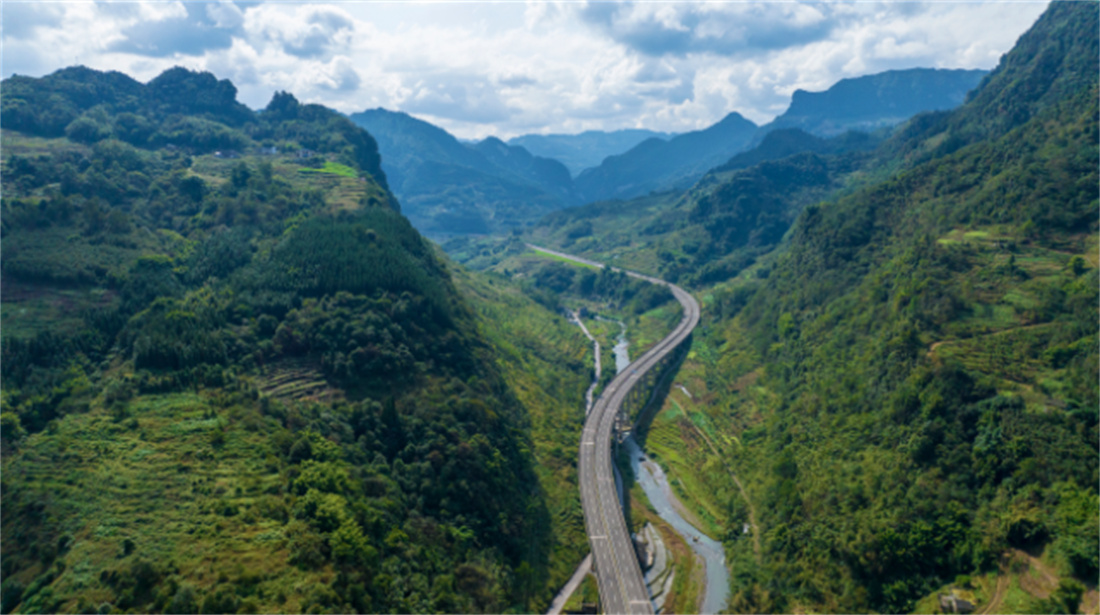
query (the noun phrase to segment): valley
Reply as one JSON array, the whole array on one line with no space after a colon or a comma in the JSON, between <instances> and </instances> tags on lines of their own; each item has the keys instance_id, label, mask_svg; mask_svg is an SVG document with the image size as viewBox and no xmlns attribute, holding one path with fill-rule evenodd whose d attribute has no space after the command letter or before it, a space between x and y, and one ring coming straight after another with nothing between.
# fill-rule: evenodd
<instances>
[{"instance_id":1,"label":"valley","mask_svg":"<svg viewBox=\"0 0 1100 615\"><path fill-rule=\"evenodd\" d=\"M893 61L913 46L834 47L850 22L870 29L902 9L858 6L526 5L528 34L571 24L559 51L591 56L601 68L579 83L551 57L502 70L487 47L451 53L497 67L476 79L471 68L424 68L466 16L440 5L428 31L363 25L364 7L259 3L123 9L110 18L134 24L200 20L180 41L240 27L225 49L284 44L264 61L309 66L270 90L270 75L186 64L156 47L176 39L113 47L112 58L157 57L138 72L75 66L3 76L0 107L0 613L510 613L1051 612L1100 614L1100 311L1100 6L1084 2L1052 2L1004 49L982 39L967 49L988 62ZM49 31L49 11L28 5L5 11L5 43ZM989 6L920 6L904 22L916 32L953 11L971 20ZM357 65L331 57L332 49L365 49L382 41L396 50ZM832 49L822 65L785 55L793 49ZM514 6L479 21L487 42ZM395 70L370 82L349 77L371 65ZM962 31L944 26L923 44L943 45ZM616 53L588 53L594 36L614 42ZM413 32L424 39L416 53L396 51ZM831 81L791 78L811 65ZM571 86L585 105L560 102ZM295 22L299 38L273 34ZM48 9L76 20L66 4Z\"/></svg>"}]
</instances>

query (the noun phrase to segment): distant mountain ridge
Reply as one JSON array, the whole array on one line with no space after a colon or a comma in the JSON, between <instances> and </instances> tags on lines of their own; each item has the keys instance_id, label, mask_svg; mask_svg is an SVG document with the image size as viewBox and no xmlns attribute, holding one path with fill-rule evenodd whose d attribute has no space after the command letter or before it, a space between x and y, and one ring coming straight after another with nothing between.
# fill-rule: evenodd
<instances>
[{"instance_id":1,"label":"distant mountain ridge","mask_svg":"<svg viewBox=\"0 0 1100 615\"><path fill-rule=\"evenodd\" d=\"M728 161L734 156L762 142L767 133L784 128L797 128L816 137L832 137L851 130L869 131L898 124L921 112L944 110L957 107L988 72L981 70L954 70L921 68L885 72L841 81L823 92L795 91L789 109L770 123L759 127L735 113L726 116L721 122L703 130L681 134L667 141L647 140L621 155L609 157L600 166L583 171L576 178L576 187L587 202L614 198L630 198L654 191L687 188L707 171Z\"/></svg>"},{"instance_id":2,"label":"distant mountain ridge","mask_svg":"<svg viewBox=\"0 0 1100 615\"><path fill-rule=\"evenodd\" d=\"M500 232L523 226L550 212L577 202L568 170L558 161L534 156L521 147L508 145L494 137L472 146L461 142L443 129L403 113L379 108L349 115L352 122L368 130L378 141L383 167L395 193L403 204L403 211L418 229L428 234Z\"/></svg>"},{"instance_id":3,"label":"distant mountain ridge","mask_svg":"<svg viewBox=\"0 0 1100 615\"><path fill-rule=\"evenodd\" d=\"M567 202L574 200L572 188L572 179L567 168L558 160L534 155L522 146L508 144L495 137L489 137L470 147L499 168L507 170L535 183L559 195Z\"/></svg>"},{"instance_id":4,"label":"distant mountain ridge","mask_svg":"<svg viewBox=\"0 0 1100 615\"><path fill-rule=\"evenodd\" d=\"M676 134L642 129L623 129L614 131L589 130L578 134L529 134L509 139L508 144L522 146L534 155L557 159L567 167L574 177L587 168L596 167L608 156L622 154L643 141L653 138L667 140Z\"/></svg>"},{"instance_id":5,"label":"distant mountain ridge","mask_svg":"<svg viewBox=\"0 0 1100 615\"><path fill-rule=\"evenodd\" d=\"M648 139L621 155L608 157L599 167L585 170L575 180L576 187L586 202L614 198L627 198L674 187L686 187L709 169L723 162L746 147L759 127L734 111L719 122L705 129L681 134L667 141L654 138Z\"/></svg>"},{"instance_id":6,"label":"distant mountain ridge","mask_svg":"<svg viewBox=\"0 0 1100 615\"><path fill-rule=\"evenodd\" d=\"M988 71L981 70L915 68L904 70L894 70L853 78L843 79L823 92L794 91L788 110L761 130L769 131L780 128L798 128L818 136L834 136L849 130L869 131L886 126L896 125L921 112L945 110L956 107L965 101L967 93L977 86Z\"/></svg>"},{"instance_id":7,"label":"distant mountain ridge","mask_svg":"<svg viewBox=\"0 0 1100 615\"><path fill-rule=\"evenodd\" d=\"M400 112L376 109L350 115L353 122L366 129L377 139L383 168L408 217L420 231L434 235L460 233L485 234L529 226L548 213L573 205L610 199L628 199L654 192L687 189L713 168L739 168L805 151L818 153L866 149L886 136L885 132L867 141L855 134L825 144L819 140L851 131L867 132L891 127L919 113L956 108L988 72L979 70L906 69L842 80L823 92L796 91L788 110L769 124L758 126L735 111L708 128L676 135L637 129L610 132L590 131L576 135L525 135L504 141L492 136L480 142L463 142L438 127ZM580 167L600 157L595 166Z\"/></svg>"}]
</instances>

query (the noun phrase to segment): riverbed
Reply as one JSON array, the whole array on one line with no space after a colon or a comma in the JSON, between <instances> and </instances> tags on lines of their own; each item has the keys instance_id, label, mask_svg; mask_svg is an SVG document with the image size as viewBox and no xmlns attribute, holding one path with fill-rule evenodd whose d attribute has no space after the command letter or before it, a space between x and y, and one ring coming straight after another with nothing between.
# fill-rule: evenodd
<instances>
[{"instance_id":1,"label":"riverbed","mask_svg":"<svg viewBox=\"0 0 1100 615\"><path fill-rule=\"evenodd\" d=\"M692 549L704 561L706 585L704 598L700 612L706 614L718 613L726 607L729 594L729 574L726 566L724 550L721 543L711 538L685 520L677 511L672 502L677 498L672 492L666 476L662 468L648 457L631 435L622 443L628 455L634 476L659 516L675 529ZM617 372L622 372L630 363L625 324L615 320L621 326L621 333L613 350L615 356Z\"/></svg>"},{"instance_id":2,"label":"riverbed","mask_svg":"<svg viewBox=\"0 0 1100 615\"><path fill-rule=\"evenodd\" d=\"M726 607L729 593L729 580L722 545L693 526L678 513L673 502L676 498L661 467L647 456L631 435L623 443L629 458L635 478L659 516L677 531L696 554L702 558L705 568L705 593L700 612L706 614L718 613ZM630 366L629 345L626 335L627 327L622 321L596 316L598 320L617 323L620 328L620 334L613 349L617 374L621 373ZM586 414L591 409L592 401L591 396L600 376L600 345L584 325L577 313L572 313L573 320L593 343L596 356L595 379L587 394ZM571 591L563 590L560 600L555 600L556 608L552 607L550 613L558 613ZM620 502L624 502L622 487L616 469L616 481L619 485Z\"/></svg>"}]
</instances>

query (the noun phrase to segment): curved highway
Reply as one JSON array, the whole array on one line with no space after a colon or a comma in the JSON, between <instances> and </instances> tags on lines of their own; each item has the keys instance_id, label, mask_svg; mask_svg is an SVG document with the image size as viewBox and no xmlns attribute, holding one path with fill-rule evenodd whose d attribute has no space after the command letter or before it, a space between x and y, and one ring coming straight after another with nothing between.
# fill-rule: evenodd
<instances>
[{"instance_id":1,"label":"curved highway","mask_svg":"<svg viewBox=\"0 0 1100 615\"><path fill-rule=\"evenodd\" d=\"M699 321L700 308L696 300L681 288L656 278L627 271L627 275L668 287L683 307L683 318L673 331L616 377L601 394L587 417L582 434L578 470L586 528L594 557L599 591L603 612L615 614L650 614L654 612L637 557L623 514L616 487L612 463L612 438L617 414L632 387L688 337ZM528 244L533 249L600 268L605 266L600 263Z\"/></svg>"}]
</instances>

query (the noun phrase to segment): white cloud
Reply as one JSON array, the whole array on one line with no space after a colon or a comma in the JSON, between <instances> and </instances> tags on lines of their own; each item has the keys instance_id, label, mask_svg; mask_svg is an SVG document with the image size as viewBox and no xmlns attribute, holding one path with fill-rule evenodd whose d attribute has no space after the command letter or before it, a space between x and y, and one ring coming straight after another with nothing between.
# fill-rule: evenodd
<instances>
[{"instance_id":1,"label":"white cloud","mask_svg":"<svg viewBox=\"0 0 1100 615\"><path fill-rule=\"evenodd\" d=\"M386 3L237 3L221 1L209 3L153 2L130 4L73 2L43 6L5 3L3 30L3 74L44 74L78 62L101 70L120 70L145 81L171 65L209 70L236 83L243 103L264 107L276 90L288 90L305 102L319 102L346 112L381 106L410 111L463 137L635 127L680 131L706 127L733 110L761 123L784 111L794 89L823 90L842 78L907 67L991 68L1045 8L1045 3L881 3L656 2L579 5L571 2L390 4Z\"/></svg>"},{"instance_id":2,"label":"white cloud","mask_svg":"<svg viewBox=\"0 0 1100 615\"><path fill-rule=\"evenodd\" d=\"M234 29L242 25L244 21L243 11L231 2L224 0L206 5L206 12L208 16L218 28L229 28Z\"/></svg>"},{"instance_id":3,"label":"white cloud","mask_svg":"<svg viewBox=\"0 0 1100 615\"><path fill-rule=\"evenodd\" d=\"M269 4L249 9L243 20L244 27L252 42L261 46L272 44L286 53L299 58L315 58L342 52L349 46L355 33L355 20L341 8L329 5L309 5L292 7L280 4Z\"/></svg>"}]
</instances>

